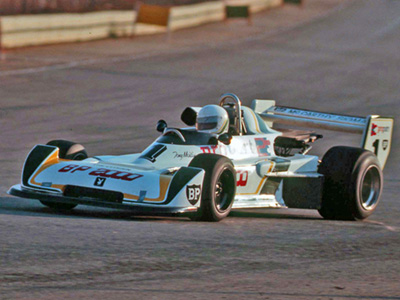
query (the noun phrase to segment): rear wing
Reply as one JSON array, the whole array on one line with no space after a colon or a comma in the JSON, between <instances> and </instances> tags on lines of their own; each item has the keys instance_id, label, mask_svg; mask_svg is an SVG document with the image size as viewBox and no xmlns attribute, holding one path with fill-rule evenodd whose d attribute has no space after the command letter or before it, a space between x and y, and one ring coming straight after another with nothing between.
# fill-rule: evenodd
<instances>
[{"instance_id":1,"label":"rear wing","mask_svg":"<svg viewBox=\"0 0 400 300\"><path fill-rule=\"evenodd\" d=\"M324 129L343 132L362 134L363 138L360 147L372 151L377 157L383 170L390 152L392 137L394 119L390 117L384 117L377 115L371 115L364 117L327 113L289 107L280 106L276 106L274 100L253 100L251 107L266 122L268 126L272 127L273 123L285 124L306 127Z\"/></svg>"}]
</instances>

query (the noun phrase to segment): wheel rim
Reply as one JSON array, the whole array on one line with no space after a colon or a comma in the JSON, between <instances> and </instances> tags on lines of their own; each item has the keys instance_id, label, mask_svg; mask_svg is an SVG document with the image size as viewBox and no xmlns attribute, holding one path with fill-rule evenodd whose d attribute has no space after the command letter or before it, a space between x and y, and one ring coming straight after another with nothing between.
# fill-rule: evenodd
<instances>
[{"instance_id":1,"label":"wheel rim","mask_svg":"<svg viewBox=\"0 0 400 300\"><path fill-rule=\"evenodd\" d=\"M361 203L362 207L366 210L373 210L378 203L381 187L381 179L378 170L376 166L370 166L366 171L363 176L361 183L360 189Z\"/></svg>"},{"instance_id":2,"label":"wheel rim","mask_svg":"<svg viewBox=\"0 0 400 300\"><path fill-rule=\"evenodd\" d=\"M229 169L224 169L217 180L215 187L215 207L219 212L223 212L227 210L229 207L231 203L232 199L232 193L233 189L232 186L232 182L234 182L232 173Z\"/></svg>"}]
</instances>

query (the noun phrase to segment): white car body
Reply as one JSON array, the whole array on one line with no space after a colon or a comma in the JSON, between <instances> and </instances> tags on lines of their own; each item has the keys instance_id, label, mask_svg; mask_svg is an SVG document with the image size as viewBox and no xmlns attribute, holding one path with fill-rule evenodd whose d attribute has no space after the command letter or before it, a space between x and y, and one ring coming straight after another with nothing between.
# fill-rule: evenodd
<instances>
[{"instance_id":1,"label":"white car body","mask_svg":"<svg viewBox=\"0 0 400 300\"><path fill-rule=\"evenodd\" d=\"M282 133L271 128L273 122L280 122L362 133L364 137L362 148L374 150L378 136L385 148L375 152L383 168L389 154L393 119L371 116L365 118L330 114L275 106L275 102L268 100L254 100L251 108L241 106L240 100L234 94L226 94L221 99L222 106L228 98L233 101L240 116L239 133L232 136L231 142L227 144L215 138L213 143L190 143L187 139L195 139L198 134L194 127L175 129L166 128L160 138L153 143L141 153L118 156L102 156L87 158L80 161L60 159L58 147L46 145L38 145L33 148L25 163L21 184L12 187L8 193L18 196L50 201L92 205L120 208L125 208L152 213L176 213L197 211L201 204L201 193L205 172L200 168L190 167L190 163L196 155L204 153L217 154L228 157L232 162L236 171L236 192L232 208L285 207L319 209L321 199L323 176L318 173L319 157L307 154L309 141L317 136L310 135L299 153L281 156L275 152L278 137L282 137ZM181 119L190 119L187 123L192 125L199 108L187 108L186 115ZM107 195L102 199L102 191ZM113 195L118 195L117 199L113 200Z\"/></svg>"}]
</instances>

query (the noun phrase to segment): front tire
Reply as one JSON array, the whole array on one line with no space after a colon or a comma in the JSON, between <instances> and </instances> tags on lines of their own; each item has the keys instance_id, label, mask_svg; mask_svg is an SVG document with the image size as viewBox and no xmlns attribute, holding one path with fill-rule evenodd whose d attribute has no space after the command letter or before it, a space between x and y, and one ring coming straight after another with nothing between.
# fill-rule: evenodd
<instances>
[{"instance_id":1,"label":"front tire","mask_svg":"<svg viewBox=\"0 0 400 300\"><path fill-rule=\"evenodd\" d=\"M224 156L213 154L199 154L193 159L189 165L191 167L195 167L204 169L205 173L203 184L200 208L197 214L191 218L194 220L209 221L217 222L228 216L231 210L236 190L236 173L232 163L229 159Z\"/></svg>"},{"instance_id":2,"label":"front tire","mask_svg":"<svg viewBox=\"0 0 400 300\"><path fill-rule=\"evenodd\" d=\"M349 147L339 146L332 148L325 154L319 167L318 172L324 175L324 182L321 207L318 212L326 219L337 220L361 220L366 218L371 215L376 208L379 202L383 185L383 174L376 156L371 152L364 149Z\"/></svg>"},{"instance_id":3,"label":"front tire","mask_svg":"<svg viewBox=\"0 0 400 300\"><path fill-rule=\"evenodd\" d=\"M82 160L88 158L88 155L84 147L80 144L71 141L63 140L52 140L47 143L47 145L55 146L59 148L59 157L62 159L78 160Z\"/></svg>"}]
</instances>

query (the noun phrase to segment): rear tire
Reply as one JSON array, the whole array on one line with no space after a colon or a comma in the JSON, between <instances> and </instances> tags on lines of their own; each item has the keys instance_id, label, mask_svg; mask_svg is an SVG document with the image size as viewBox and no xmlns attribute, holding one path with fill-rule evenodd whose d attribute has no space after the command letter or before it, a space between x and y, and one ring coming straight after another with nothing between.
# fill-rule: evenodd
<instances>
[{"instance_id":1,"label":"rear tire","mask_svg":"<svg viewBox=\"0 0 400 300\"><path fill-rule=\"evenodd\" d=\"M199 210L196 215L191 217L192 220L211 221L217 222L228 216L231 210L236 190L236 173L232 162L224 156L213 154L199 154L193 159L189 165L189 167L195 167L204 169L205 173L202 190L201 202Z\"/></svg>"},{"instance_id":2,"label":"rear tire","mask_svg":"<svg viewBox=\"0 0 400 300\"><path fill-rule=\"evenodd\" d=\"M75 143L70 141L62 140L53 140L49 142L48 141L47 145L55 146L59 148L59 158L63 159L76 160L82 160L88 158L88 155L84 147L80 144ZM77 204L54 202L44 201L40 200L41 203L46 206L53 209L66 210L71 210L77 206Z\"/></svg>"},{"instance_id":3,"label":"rear tire","mask_svg":"<svg viewBox=\"0 0 400 300\"><path fill-rule=\"evenodd\" d=\"M371 215L376 208L379 202L383 185L383 175L378 161L375 155L371 152L364 149L350 147L338 146L332 148L325 154L319 167L318 172L324 175L324 182L321 207L319 210L320 215L326 219L337 220L361 220L366 218Z\"/></svg>"}]
</instances>

